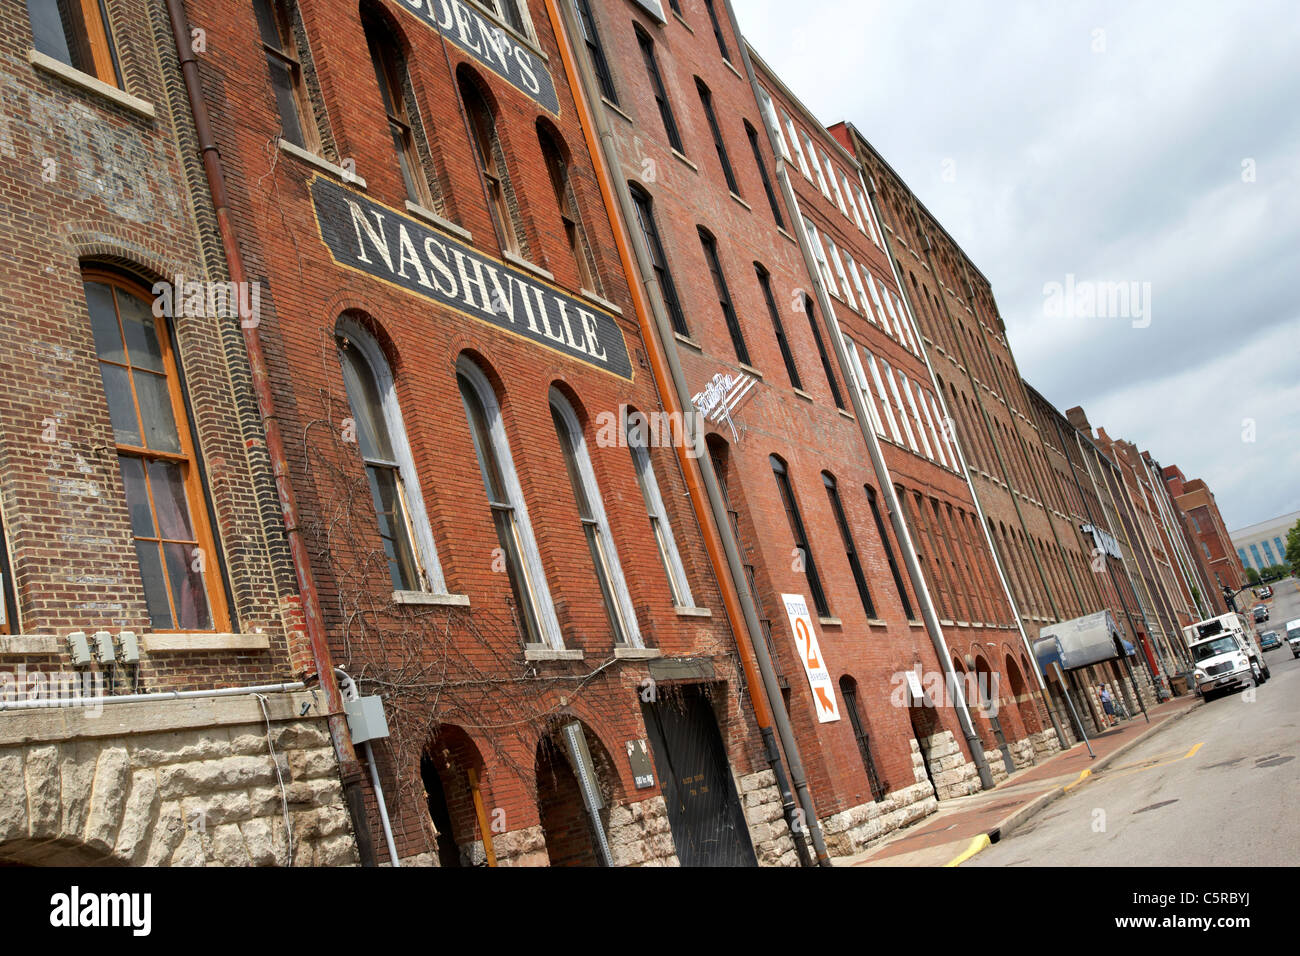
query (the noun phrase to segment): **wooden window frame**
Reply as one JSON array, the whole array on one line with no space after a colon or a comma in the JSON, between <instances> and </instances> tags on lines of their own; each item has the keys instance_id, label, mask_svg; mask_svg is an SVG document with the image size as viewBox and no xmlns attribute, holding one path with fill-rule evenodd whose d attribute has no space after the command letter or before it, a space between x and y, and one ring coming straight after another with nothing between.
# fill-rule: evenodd
<instances>
[{"instance_id":1,"label":"wooden window frame","mask_svg":"<svg viewBox=\"0 0 1300 956\"><path fill-rule=\"evenodd\" d=\"M738 360L743 366L753 366L728 287L720 260L716 237L701 227L696 227L704 251L707 264L715 287L715 292Z\"/></svg>"},{"instance_id":2,"label":"wooden window frame","mask_svg":"<svg viewBox=\"0 0 1300 956\"><path fill-rule=\"evenodd\" d=\"M435 209L435 202L416 143L415 129L420 120L415 110L415 104L406 102L405 90L409 82L409 68L405 57L390 36L378 35L385 25L376 18L363 18L363 28L379 88L387 122L393 138L409 199L414 203L428 209Z\"/></svg>"},{"instance_id":3,"label":"wooden window frame","mask_svg":"<svg viewBox=\"0 0 1300 956\"><path fill-rule=\"evenodd\" d=\"M303 141L302 148L317 155L321 154L323 147L313 105L307 88L301 60L301 54L294 36L292 17L297 8L296 0L253 0L266 4L279 37L280 45L276 47L269 44L262 39L260 44L266 56L274 59L287 70L290 78L290 88ZM276 104L276 114L280 114L278 98Z\"/></svg>"},{"instance_id":4,"label":"wooden window frame","mask_svg":"<svg viewBox=\"0 0 1300 956\"><path fill-rule=\"evenodd\" d=\"M670 147L678 153L685 155L684 147L658 63L653 39L637 23L634 30L643 61L652 86L652 91Z\"/></svg>"},{"instance_id":5,"label":"wooden window frame","mask_svg":"<svg viewBox=\"0 0 1300 956\"><path fill-rule=\"evenodd\" d=\"M66 62L68 66L117 89L124 89L120 68L109 22L102 0L67 0L67 4L80 14L82 36L76 39L83 39L91 61L89 71L72 62L72 41L65 27L63 33L64 42L69 52L69 58ZM47 0L57 5L58 0Z\"/></svg>"},{"instance_id":6,"label":"wooden window frame","mask_svg":"<svg viewBox=\"0 0 1300 956\"><path fill-rule=\"evenodd\" d=\"M522 256L523 241L511 211L507 189L509 178L504 159L504 150L497 127L497 119L489 102L468 77L460 77L458 83L466 108L473 136L473 145L480 171L487 187L489 212L496 225L504 252L516 256Z\"/></svg>"},{"instance_id":7,"label":"wooden window frame","mask_svg":"<svg viewBox=\"0 0 1300 956\"><path fill-rule=\"evenodd\" d=\"M809 587L810 595L819 617L829 617L831 613L826 593L820 578L795 495L787 464L779 456L771 455L769 460L778 488L779 494L796 547L804 557L804 575Z\"/></svg>"},{"instance_id":8,"label":"wooden window frame","mask_svg":"<svg viewBox=\"0 0 1300 956\"><path fill-rule=\"evenodd\" d=\"M539 142L552 186L568 245L575 261L581 290L599 295L603 295L603 289L595 263L594 254L587 237L585 227L578 208L576 193L569 172L569 163L560 144L554 135L547 130L539 127Z\"/></svg>"},{"instance_id":9,"label":"wooden window frame","mask_svg":"<svg viewBox=\"0 0 1300 956\"><path fill-rule=\"evenodd\" d=\"M667 309L674 332L689 338L689 330L668 262L654 215L653 198L641 187L632 182L630 191L637 214L638 223Z\"/></svg>"},{"instance_id":10,"label":"wooden window frame","mask_svg":"<svg viewBox=\"0 0 1300 956\"><path fill-rule=\"evenodd\" d=\"M164 582L173 626L155 631L159 633L228 633L232 627L221 557L210 522L210 503L202 482L200 461L181 381L180 369L173 344L173 330L166 316L155 316L155 328L181 451L174 453L119 443L113 435L114 455L136 458L145 461L165 461L181 465L184 473L185 500L197 547L208 556L203 578L211 622L209 628L191 629L178 627L171 583L164 564ZM88 268L82 270L83 283L101 283L147 303L149 299L139 284L110 271ZM133 375L128 375L135 412L141 414ZM115 295L114 307L120 333L125 337ZM149 496L151 512L155 517L152 488L150 484ZM97 365L103 362L96 349L95 361ZM113 366L134 368L110 361ZM132 527L131 534L133 544L137 540Z\"/></svg>"}]
</instances>

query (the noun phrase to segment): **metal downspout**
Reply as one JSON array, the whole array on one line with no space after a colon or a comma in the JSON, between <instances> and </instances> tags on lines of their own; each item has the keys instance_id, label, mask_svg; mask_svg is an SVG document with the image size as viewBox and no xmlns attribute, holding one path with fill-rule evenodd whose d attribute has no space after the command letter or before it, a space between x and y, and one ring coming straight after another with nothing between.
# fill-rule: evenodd
<instances>
[{"instance_id":1,"label":"metal downspout","mask_svg":"<svg viewBox=\"0 0 1300 956\"><path fill-rule=\"evenodd\" d=\"M373 843L364 807L363 773L347 728L341 694L336 681L309 554L300 534L298 512L266 363L256 325L240 315L240 323L248 356L249 368L281 508L286 537L295 570L306 631L319 684L325 696L325 708L332 745L338 761L343 790L362 866L376 865ZM241 250L228 205L223 166L212 132L196 60L191 45L191 30L182 0L165 0L172 29L209 189L232 283L246 282Z\"/></svg>"}]
</instances>

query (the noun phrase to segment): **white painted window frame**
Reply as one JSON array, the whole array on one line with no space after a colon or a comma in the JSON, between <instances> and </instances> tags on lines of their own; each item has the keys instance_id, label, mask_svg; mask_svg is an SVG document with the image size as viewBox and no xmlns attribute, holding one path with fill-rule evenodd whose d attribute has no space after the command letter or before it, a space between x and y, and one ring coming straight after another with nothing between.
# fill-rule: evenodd
<instances>
[{"instance_id":1,"label":"white painted window frame","mask_svg":"<svg viewBox=\"0 0 1300 956\"><path fill-rule=\"evenodd\" d=\"M378 343L363 327L351 319L344 318L337 322L336 333L346 337L350 347L356 349L369 367L381 399L380 411L397 461L408 517L415 539L412 543L416 548L425 573L429 593L447 595L447 588L428 518L419 477L416 470L395 388L395 382L387 359Z\"/></svg>"},{"instance_id":2,"label":"white painted window frame","mask_svg":"<svg viewBox=\"0 0 1300 956\"><path fill-rule=\"evenodd\" d=\"M558 389L551 387L548 397L549 404L557 410L568 431L573 448L579 477L596 521L596 532L601 541L609 567L610 582L627 632L627 647L644 647L637 616L628 590L599 486L591 460L586 439L578 417L570 402Z\"/></svg>"},{"instance_id":3,"label":"white painted window frame","mask_svg":"<svg viewBox=\"0 0 1300 956\"><path fill-rule=\"evenodd\" d=\"M468 357L461 355L457 360L456 371L464 375L482 404L488 423L489 435L502 477L509 503L514 510L523 546L523 557L528 569L530 581L537 592L534 596L538 623L545 641L552 649L564 649L563 636L555 611L545 571L534 534L525 499L515 467L500 405L494 390L482 369Z\"/></svg>"}]
</instances>

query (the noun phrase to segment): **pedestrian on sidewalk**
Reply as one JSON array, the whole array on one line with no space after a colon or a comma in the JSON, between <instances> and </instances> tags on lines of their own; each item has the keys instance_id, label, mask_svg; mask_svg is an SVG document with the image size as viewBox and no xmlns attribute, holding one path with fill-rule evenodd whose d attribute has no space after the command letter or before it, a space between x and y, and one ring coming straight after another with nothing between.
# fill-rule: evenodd
<instances>
[{"instance_id":1,"label":"pedestrian on sidewalk","mask_svg":"<svg viewBox=\"0 0 1300 956\"><path fill-rule=\"evenodd\" d=\"M1118 722L1116 715L1113 698L1107 685L1103 684L1099 684L1099 694L1103 709L1107 717L1107 726L1113 726Z\"/></svg>"}]
</instances>

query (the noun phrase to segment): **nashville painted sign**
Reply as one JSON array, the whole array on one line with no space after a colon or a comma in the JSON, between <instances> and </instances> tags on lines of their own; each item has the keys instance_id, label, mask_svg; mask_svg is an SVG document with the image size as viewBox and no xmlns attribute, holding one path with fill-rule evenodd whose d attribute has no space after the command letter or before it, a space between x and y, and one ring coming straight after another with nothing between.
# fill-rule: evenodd
<instances>
[{"instance_id":1,"label":"nashville painted sign","mask_svg":"<svg viewBox=\"0 0 1300 956\"><path fill-rule=\"evenodd\" d=\"M413 293L629 380L633 377L625 340L613 316L526 273L491 258L437 230L354 193L324 177L316 177L310 187L322 240L338 262Z\"/></svg>"},{"instance_id":2,"label":"nashville painted sign","mask_svg":"<svg viewBox=\"0 0 1300 956\"><path fill-rule=\"evenodd\" d=\"M554 83L543 61L503 27L492 23L470 5L462 0L399 0L399 6L440 32L442 36L506 80L553 115L559 115L559 103Z\"/></svg>"}]
</instances>

